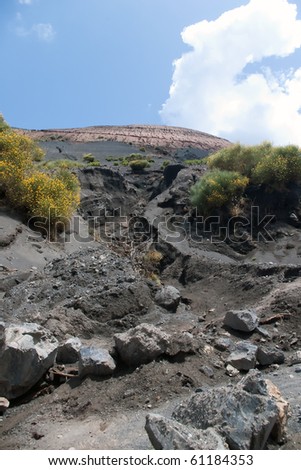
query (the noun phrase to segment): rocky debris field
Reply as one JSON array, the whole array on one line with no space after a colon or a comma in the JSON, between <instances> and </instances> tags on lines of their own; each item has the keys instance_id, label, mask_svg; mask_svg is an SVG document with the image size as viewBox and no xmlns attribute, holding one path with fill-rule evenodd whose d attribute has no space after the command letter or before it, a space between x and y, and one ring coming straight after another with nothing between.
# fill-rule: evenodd
<instances>
[{"instance_id":1,"label":"rocky debris field","mask_svg":"<svg viewBox=\"0 0 301 470\"><path fill-rule=\"evenodd\" d=\"M80 207L69 228L53 242L47 241L25 224L18 215L1 206L0 221L0 379L1 449L301 449L301 348L300 331L301 235L299 227L288 223L290 218L277 217L270 227L271 241L249 236L242 244L227 240L217 244L213 233L203 231L201 241L194 236L193 214L189 200L190 187L207 169L202 165L189 167L178 160L161 170L151 168L138 175L112 165L77 169L82 190ZM79 158L72 150L78 144L70 142L69 157ZM53 137L49 147L63 145ZM157 154L157 162L165 156Z\"/></svg>"}]
</instances>

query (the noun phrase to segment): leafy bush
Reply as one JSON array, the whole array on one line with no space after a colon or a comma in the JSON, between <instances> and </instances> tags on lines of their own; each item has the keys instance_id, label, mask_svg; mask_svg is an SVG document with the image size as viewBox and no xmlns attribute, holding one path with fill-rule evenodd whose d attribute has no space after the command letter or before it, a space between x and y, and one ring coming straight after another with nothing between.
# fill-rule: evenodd
<instances>
[{"instance_id":1,"label":"leafy bush","mask_svg":"<svg viewBox=\"0 0 301 470\"><path fill-rule=\"evenodd\" d=\"M20 208L30 216L46 217L48 219L51 211L55 213L55 217L49 221L54 223L62 218L69 218L79 203L79 184L76 176L62 166L56 170L51 169L51 174L44 171L39 171L34 163L38 161L43 157L44 153L32 140L25 136L15 132L10 129L5 129L0 132L0 187L8 203L13 207Z\"/></svg>"},{"instance_id":2,"label":"leafy bush","mask_svg":"<svg viewBox=\"0 0 301 470\"><path fill-rule=\"evenodd\" d=\"M272 149L271 153L259 162L253 171L252 176L254 183L266 185L274 189L283 190L290 183L296 183L301 182L301 150L296 146L289 145L285 147L276 147Z\"/></svg>"},{"instance_id":3,"label":"leafy bush","mask_svg":"<svg viewBox=\"0 0 301 470\"><path fill-rule=\"evenodd\" d=\"M236 171L249 178L251 178L253 172L258 163L264 158L271 153L273 148L270 142L263 142L262 144L255 146L244 146L238 143L234 145L225 148L212 155L207 158L207 163L210 169L217 169L229 171Z\"/></svg>"},{"instance_id":4,"label":"leafy bush","mask_svg":"<svg viewBox=\"0 0 301 470\"><path fill-rule=\"evenodd\" d=\"M79 203L79 195L77 178L69 172L65 170L60 172L54 177L41 172L35 172L24 179L22 184L24 189L21 204L29 210L31 216L46 217L48 220L51 212L52 217L50 221L53 225L59 220L65 218L69 219Z\"/></svg>"},{"instance_id":5,"label":"leafy bush","mask_svg":"<svg viewBox=\"0 0 301 470\"><path fill-rule=\"evenodd\" d=\"M205 215L206 215L220 208L230 206L236 202L242 195L249 181L247 177L243 176L237 172L233 172L217 170L213 170L213 171L206 173L202 179L191 188L191 202L196 207Z\"/></svg>"},{"instance_id":6,"label":"leafy bush","mask_svg":"<svg viewBox=\"0 0 301 470\"><path fill-rule=\"evenodd\" d=\"M140 160L136 160L130 161L130 163L129 164L132 170L132 172L140 172L142 171L149 166L149 164L148 160L144 160L142 159Z\"/></svg>"}]
</instances>

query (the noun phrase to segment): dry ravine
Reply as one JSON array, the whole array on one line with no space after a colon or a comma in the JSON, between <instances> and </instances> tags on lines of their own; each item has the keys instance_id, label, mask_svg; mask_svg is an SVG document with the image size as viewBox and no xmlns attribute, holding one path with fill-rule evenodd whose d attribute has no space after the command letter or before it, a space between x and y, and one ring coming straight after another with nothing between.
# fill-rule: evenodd
<instances>
[{"instance_id":1,"label":"dry ravine","mask_svg":"<svg viewBox=\"0 0 301 470\"><path fill-rule=\"evenodd\" d=\"M186 160L200 158L230 143L205 134L153 126L129 126L121 128L112 127L32 132L46 151L48 160L65 159L80 161L83 154L93 153L99 165L76 168L81 185L81 204L68 230L50 242L24 223L21 217L4 206L0 207L0 377L0 449L301 449L301 342L300 338L301 234L299 222L290 220L290 214L277 218L269 227L271 239L247 237L242 244L230 239L217 243L216 234L204 229L197 238L189 195L191 185L207 171L205 165L187 165ZM133 173L128 167L118 164L122 157L133 152L141 152L152 160L152 166L141 173Z\"/></svg>"}]
</instances>

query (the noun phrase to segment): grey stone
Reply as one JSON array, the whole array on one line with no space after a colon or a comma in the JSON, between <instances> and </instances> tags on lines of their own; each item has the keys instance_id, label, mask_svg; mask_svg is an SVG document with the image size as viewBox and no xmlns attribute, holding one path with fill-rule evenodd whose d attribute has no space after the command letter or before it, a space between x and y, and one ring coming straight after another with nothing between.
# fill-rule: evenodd
<instances>
[{"instance_id":1,"label":"grey stone","mask_svg":"<svg viewBox=\"0 0 301 470\"><path fill-rule=\"evenodd\" d=\"M212 368L206 365L204 365L200 367L200 371L209 378L213 378L214 376L214 372Z\"/></svg>"},{"instance_id":2,"label":"grey stone","mask_svg":"<svg viewBox=\"0 0 301 470\"><path fill-rule=\"evenodd\" d=\"M77 362L79 358L79 352L82 346L82 344L79 338L74 337L69 339L59 346L57 353L56 360L57 363L62 364L71 364Z\"/></svg>"},{"instance_id":3,"label":"grey stone","mask_svg":"<svg viewBox=\"0 0 301 470\"><path fill-rule=\"evenodd\" d=\"M49 368L53 365L58 345L57 340L51 335L49 331L34 323L27 323L20 325L10 325L5 330L5 338L4 343L0 351L0 394L10 399L16 398L24 394L38 382Z\"/></svg>"},{"instance_id":4,"label":"grey stone","mask_svg":"<svg viewBox=\"0 0 301 470\"><path fill-rule=\"evenodd\" d=\"M232 329L244 332L251 332L255 330L259 323L259 320L254 310L250 310L244 309L246 310L238 310L236 311L232 310L227 312L224 319L224 324Z\"/></svg>"},{"instance_id":5,"label":"grey stone","mask_svg":"<svg viewBox=\"0 0 301 470\"><path fill-rule=\"evenodd\" d=\"M146 416L146 423L145 428L153 447L157 450L222 450L229 449L223 437L214 429L198 430L192 428L184 425L174 420L155 414L150 414Z\"/></svg>"},{"instance_id":6,"label":"grey stone","mask_svg":"<svg viewBox=\"0 0 301 470\"><path fill-rule=\"evenodd\" d=\"M170 335L169 335L158 328L152 325L144 323L124 333L116 334L114 337L116 349L122 360L125 364L130 365L138 366L138 365L150 362L167 351L170 343Z\"/></svg>"},{"instance_id":7,"label":"grey stone","mask_svg":"<svg viewBox=\"0 0 301 470\"><path fill-rule=\"evenodd\" d=\"M236 344L235 348L228 358L227 363L231 365L237 369L247 371L255 367L256 363L257 346L249 342L245 341L241 341Z\"/></svg>"},{"instance_id":8,"label":"grey stone","mask_svg":"<svg viewBox=\"0 0 301 470\"><path fill-rule=\"evenodd\" d=\"M229 363L226 367L226 374L230 377L234 377L240 374L240 371L234 367L230 364Z\"/></svg>"},{"instance_id":9,"label":"grey stone","mask_svg":"<svg viewBox=\"0 0 301 470\"><path fill-rule=\"evenodd\" d=\"M164 287L156 294L155 299L156 303L167 310L174 312L175 312L180 302L181 296L179 290L172 286L168 286Z\"/></svg>"},{"instance_id":10,"label":"grey stone","mask_svg":"<svg viewBox=\"0 0 301 470\"><path fill-rule=\"evenodd\" d=\"M9 400L8 400L4 397L0 397L0 414L2 414L6 411L10 404Z\"/></svg>"},{"instance_id":11,"label":"grey stone","mask_svg":"<svg viewBox=\"0 0 301 470\"><path fill-rule=\"evenodd\" d=\"M289 363L290 365L301 364L301 351L299 350L297 351L293 354L291 355L289 359Z\"/></svg>"},{"instance_id":12,"label":"grey stone","mask_svg":"<svg viewBox=\"0 0 301 470\"><path fill-rule=\"evenodd\" d=\"M283 437L287 415L288 406L274 385L272 392L269 383L263 379L258 371L252 371L243 379L234 386L232 385L214 388L207 390L202 393L195 394L187 401L179 405L172 414L172 418L183 424L199 429L205 429L213 427L222 434L230 448L236 450L243 450L250 449L259 450L264 448L269 437L273 433L279 442Z\"/></svg>"},{"instance_id":13,"label":"grey stone","mask_svg":"<svg viewBox=\"0 0 301 470\"><path fill-rule=\"evenodd\" d=\"M219 350L220 351L224 351L231 350L233 347L233 341L229 338L224 337L220 337L215 340L215 348Z\"/></svg>"},{"instance_id":14,"label":"grey stone","mask_svg":"<svg viewBox=\"0 0 301 470\"><path fill-rule=\"evenodd\" d=\"M79 356L79 376L82 378L88 375L97 376L103 376L110 375L115 371L116 365L114 360L107 350L95 347L87 347L80 349Z\"/></svg>"},{"instance_id":15,"label":"grey stone","mask_svg":"<svg viewBox=\"0 0 301 470\"><path fill-rule=\"evenodd\" d=\"M280 364L284 363L285 359L284 352L274 347L264 346L259 346L257 352L257 360L261 366L267 366L273 364Z\"/></svg>"},{"instance_id":16,"label":"grey stone","mask_svg":"<svg viewBox=\"0 0 301 470\"><path fill-rule=\"evenodd\" d=\"M181 332L183 333L175 334L171 335L168 346L166 350L166 353L171 356L174 356L180 353L192 353L196 350L198 345L196 339L191 333L187 332Z\"/></svg>"}]
</instances>

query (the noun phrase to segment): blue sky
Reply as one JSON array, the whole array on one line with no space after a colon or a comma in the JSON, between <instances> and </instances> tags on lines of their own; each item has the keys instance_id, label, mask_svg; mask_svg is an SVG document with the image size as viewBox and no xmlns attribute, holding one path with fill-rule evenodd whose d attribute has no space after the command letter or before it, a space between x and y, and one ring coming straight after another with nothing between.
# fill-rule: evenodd
<instances>
[{"instance_id":1,"label":"blue sky","mask_svg":"<svg viewBox=\"0 0 301 470\"><path fill-rule=\"evenodd\" d=\"M2 68L0 78L0 110L11 126L29 128L78 127L92 125L151 124L168 124L194 128L248 143L268 139L282 143L297 142L301 96L301 1L271 0L83 0L0 0L0 44ZM290 129L289 121L294 122L294 131ZM278 114L286 114L282 122Z\"/></svg>"}]
</instances>

